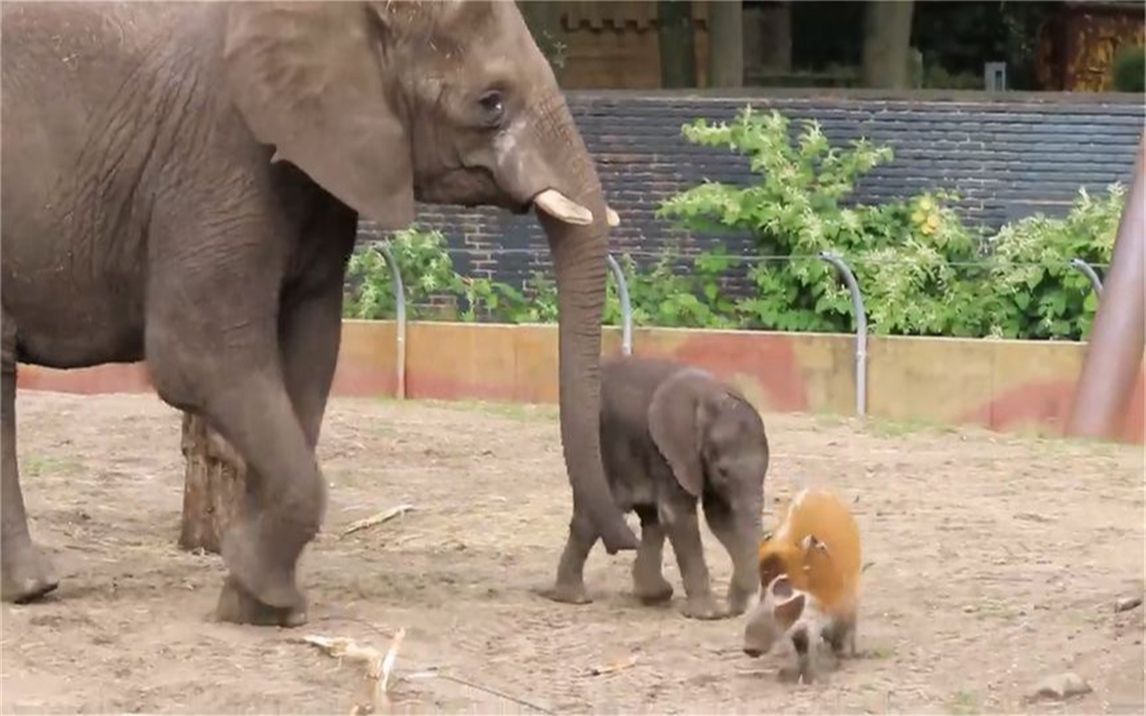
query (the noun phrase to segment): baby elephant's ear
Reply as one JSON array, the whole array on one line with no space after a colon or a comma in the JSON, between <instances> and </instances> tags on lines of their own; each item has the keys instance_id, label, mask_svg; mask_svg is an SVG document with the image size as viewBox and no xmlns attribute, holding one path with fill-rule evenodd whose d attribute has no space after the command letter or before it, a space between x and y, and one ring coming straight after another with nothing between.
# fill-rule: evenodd
<instances>
[{"instance_id":1,"label":"baby elephant's ear","mask_svg":"<svg viewBox=\"0 0 1146 716\"><path fill-rule=\"evenodd\" d=\"M662 383L653 394L648 411L649 430L653 441L661 454L669 465L678 483L692 496L700 497L703 487L703 474L701 460L700 394L696 385L700 372L686 369L673 375Z\"/></svg>"}]
</instances>

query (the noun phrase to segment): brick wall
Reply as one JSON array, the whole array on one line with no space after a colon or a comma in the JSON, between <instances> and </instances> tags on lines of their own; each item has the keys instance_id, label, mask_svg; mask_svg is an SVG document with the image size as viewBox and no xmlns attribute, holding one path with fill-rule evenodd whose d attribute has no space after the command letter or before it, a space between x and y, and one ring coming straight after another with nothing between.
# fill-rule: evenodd
<instances>
[{"instance_id":1,"label":"brick wall","mask_svg":"<svg viewBox=\"0 0 1146 716\"><path fill-rule=\"evenodd\" d=\"M706 178L735 184L752 181L744 160L728 151L692 146L681 137L680 126L698 117L726 121L748 102L760 110L776 108L793 120L817 119L833 145L861 137L894 147L896 159L865 176L854 195L861 202L904 196L929 188L955 189L964 199L959 209L968 222L993 227L1038 212L1061 215L1082 185L1097 192L1113 181L1128 182L1145 115L1141 97L1126 95L931 93L896 96L862 91L741 93L689 92L569 91L569 105L595 159L611 205L622 217L623 225L611 234L615 254L629 250L654 251L679 246L685 252L700 250L714 238L686 235L652 216L661 200ZM449 238L459 272L519 282L534 270L548 270L548 249L532 215L517 217L492 209L469 210L419 205L418 223L442 230ZM377 231L365 222L359 230L362 239L377 238ZM731 250L746 248L747 244L723 238ZM497 254L498 249L531 249L529 253Z\"/></svg>"}]
</instances>

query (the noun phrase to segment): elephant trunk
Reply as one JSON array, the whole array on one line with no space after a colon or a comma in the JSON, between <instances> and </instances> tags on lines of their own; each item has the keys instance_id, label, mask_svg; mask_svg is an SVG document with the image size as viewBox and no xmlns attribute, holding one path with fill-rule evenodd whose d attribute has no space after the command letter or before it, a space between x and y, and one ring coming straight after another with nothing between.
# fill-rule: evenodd
<instances>
[{"instance_id":1,"label":"elephant trunk","mask_svg":"<svg viewBox=\"0 0 1146 716\"><path fill-rule=\"evenodd\" d=\"M536 213L548 238L556 274L559 315L559 380L560 422L564 455L573 493L575 521L586 516L610 554L637 548L637 540L614 501L604 475L599 436L601 325L605 297L608 232L604 195L592 161L563 98L549 103L537 119L539 132L550 149L550 166L560 168L563 188L573 200L592 212L592 223L578 226L555 218L539 208Z\"/></svg>"},{"instance_id":2,"label":"elephant trunk","mask_svg":"<svg viewBox=\"0 0 1146 716\"><path fill-rule=\"evenodd\" d=\"M759 578L758 567L758 552L761 524L758 508L753 515L741 514L736 524L733 538L729 553L733 563L733 573L729 591L729 603L731 611L735 614L740 614L746 609L751 598L756 592Z\"/></svg>"}]
</instances>

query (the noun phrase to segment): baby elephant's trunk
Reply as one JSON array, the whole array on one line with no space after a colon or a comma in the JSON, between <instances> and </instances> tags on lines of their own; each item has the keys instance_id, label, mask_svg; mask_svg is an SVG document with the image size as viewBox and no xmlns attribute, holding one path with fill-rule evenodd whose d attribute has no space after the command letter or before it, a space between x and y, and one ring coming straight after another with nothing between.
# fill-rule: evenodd
<instances>
[{"instance_id":1,"label":"baby elephant's trunk","mask_svg":"<svg viewBox=\"0 0 1146 716\"><path fill-rule=\"evenodd\" d=\"M756 593L758 582L758 551L761 526L760 511L754 504L747 509L742 508L743 512L736 524L733 543L730 547L730 555L733 565L733 573L729 591L729 607L732 614L740 614L745 611L752 596Z\"/></svg>"}]
</instances>

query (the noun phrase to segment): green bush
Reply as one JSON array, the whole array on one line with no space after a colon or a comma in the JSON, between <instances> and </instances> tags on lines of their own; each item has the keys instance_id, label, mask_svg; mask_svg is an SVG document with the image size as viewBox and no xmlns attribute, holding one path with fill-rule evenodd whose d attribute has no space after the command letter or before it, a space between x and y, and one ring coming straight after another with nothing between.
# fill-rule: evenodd
<instances>
[{"instance_id":1,"label":"green bush","mask_svg":"<svg viewBox=\"0 0 1146 716\"><path fill-rule=\"evenodd\" d=\"M1069 265L1072 258L1080 258L1090 264L1103 266L1109 263L1117 230L1125 200L1125 188L1117 183L1109 187L1105 195L1096 198L1081 190L1068 215L1062 219L1051 219L1039 214L1004 227L997 236L991 280L995 300L991 302L991 333L1010 338L1058 339L1081 339L1088 334L1097 306L1097 299L1087 278Z\"/></svg>"},{"instance_id":2,"label":"green bush","mask_svg":"<svg viewBox=\"0 0 1146 716\"><path fill-rule=\"evenodd\" d=\"M422 231L415 227L393 233L389 241L390 250L398 265L404 286L408 318L413 320L432 317L435 311L432 301L435 297L456 294L460 287L459 277L454 270L452 261L446 250L445 237L438 231ZM368 319L394 319L396 309L390 268L378 248L371 246L354 253L349 262L347 273L348 290L344 300L344 315L351 318Z\"/></svg>"},{"instance_id":3,"label":"green bush","mask_svg":"<svg viewBox=\"0 0 1146 716\"><path fill-rule=\"evenodd\" d=\"M1141 93L1146 91L1146 46L1138 45L1125 48L1116 54L1112 67L1112 83L1115 91Z\"/></svg>"},{"instance_id":4,"label":"green bush","mask_svg":"<svg viewBox=\"0 0 1146 716\"><path fill-rule=\"evenodd\" d=\"M513 323L555 322L557 318L555 286L542 273L535 273L522 291L502 282L462 276L456 272L443 235L437 230L426 231L414 227L393 233L388 242L404 284L408 319L425 320L446 317L468 322L482 320ZM346 294L344 298L344 317L362 319L393 319L396 312L391 271L379 247L370 246L353 254L348 265Z\"/></svg>"},{"instance_id":5,"label":"green bush","mask_svg":"<svg viewBox=\"0 0 1146 716\"><path fill-rule=\"evenodd\" d=\"M735 323L741 327L793 331L849 331L853 323L851 302L834 269L817 258L821 251L832 251L843 256L853 268L864 293L872 332L932 335L973 335L982 330L974 306L978 293L966 283L976 277L971 263L978 257L979 238L965 228L947 202L955 198L941 193L925 193L911 199L874 206L844 204L862 175L893 159L893 150L863 140L853 141L849 149L832 148L816 122L806 122L793 142L789 121L776 111L762 115L748 107L731 122L711 125L701 119L682 129L689 141L707 146L724 146L748 157L750 170L761 178L757 184L743 188L708 182L677 195L664 203L659 214L695 231L732 230L752 235L761 258L748 270L758 292L735 304Z\"/></svg>"}]
</instances>

